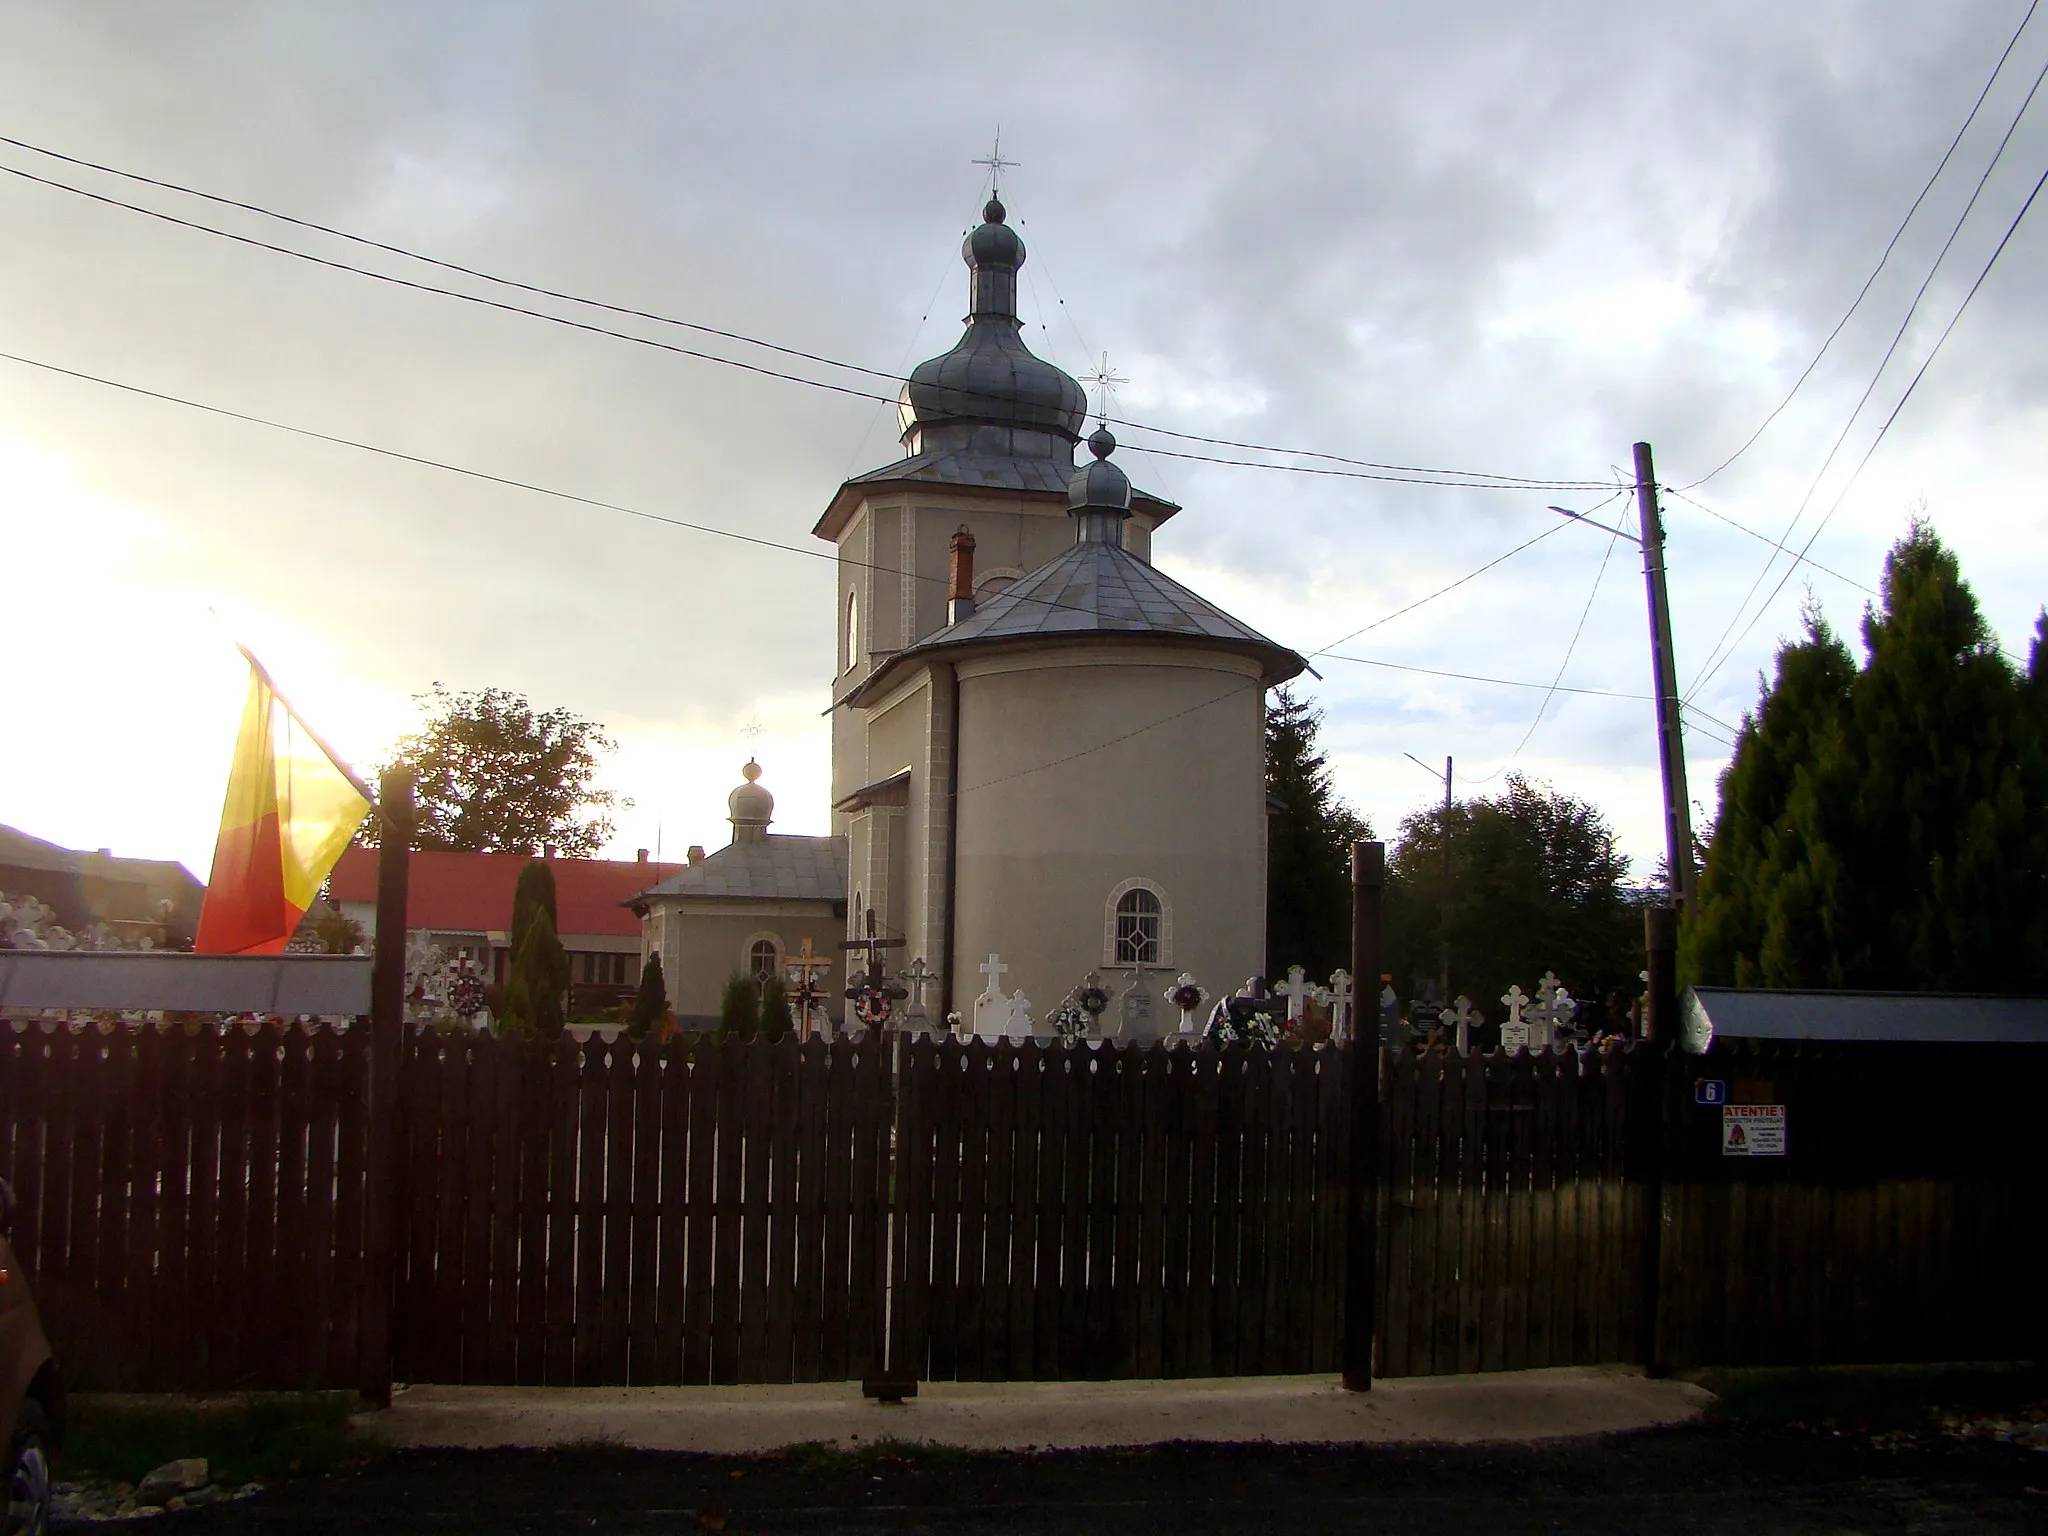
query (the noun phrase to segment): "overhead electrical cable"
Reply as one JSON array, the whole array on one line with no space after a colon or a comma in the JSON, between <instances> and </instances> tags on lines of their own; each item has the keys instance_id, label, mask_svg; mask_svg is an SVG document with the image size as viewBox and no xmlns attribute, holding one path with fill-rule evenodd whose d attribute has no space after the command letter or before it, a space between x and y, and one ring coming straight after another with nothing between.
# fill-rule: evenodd
<instances>
[{"instance_id":1,"label":"overhead electrical cable","mask_svg":"<svg viewBox=\"0 0 2048 1536\"><path fill-rule=\"evenodd\" d=\"M1876 368L1787 524L1779 543L1789 540L1900 347L1932 283L1978 201L2048 73L2046 59L2010 122L1994 153L1926 273ZM1721 653L1756 593L1776 565L1775 552L1767 558L1703 664L1701 678L1724 659ZM1772 596L1784 586L1782 579Z\"/></svg>"},{"instance_id":2,"label":"overhead electrical cable","mask_svg":"<svg viewBox=\"0 0 2048 1536\"><path fill-rule=\"evenodd\" d=\"M509 289L694 332L883 381L900 388L905 377L725 329L510 278L248 202L63 153L1 134L0 143L93 171L247 212ZM648 338L339 261L164 212L2 164L0 171L40 185L192 230L341 271L440 296L449 297L792 382L890 405L898 403L896 394L884 396L735 359L655 341ZM1471 488L1535 487L1561 490L1603 488L1605 483L1404 465L1187 433L1113 417L1112 424L1175 439L1288 457L1312 458L1367 469L1388 471L1402 483L1446 483ZM1296 466L1216 459L1211 462L1288 471Z\"/></svg>"},{"instance_id":3,"label":"overhead electrical cable","mask_svg":"<svg viewBox=\"0 0 2048 1536\"><path fill-rule=\"evenodd\" d=\"M1348 642L1374 630L1450 592L1568 527L1570 523L1560 522L1547 527L1543 531L1451 582L1346 634L1307 654L1310 659L1332 653L1334 647ZM1597 510L1628 492L1626 487L1593 506Z\"/></svg>"},{"instance_id":4,"label":"overhead electrical cable","mask_svg":"<svg viewBox=\"0 0 2048 1536\"><path fill-rule=\"evenodd\" d=\"M1397 671L1506 687L1641 702L1651 701L1652 696L1626 692L1494 677L1330 652L1318 653L1328 659Z\"/></svg>"},{"instance_id":5,"label":"overhead electrical cable","mask_svg":"<svg viewBox=\"0 0 2048 1536\"><path fill-rule=\"evenodd\" d=\"M1661 490L1667 495L1676 496L1728 526L1820 572L1870 595L1876 595L1876 590L1868 585L1798 553L1789 546L1772 539L1767 535L1712 507L1683 490L1669 486L1661 486Z\"/></svg>"},{"instance_id":6,"label":"overhead electrical cable","mask_svg":"<svg viewBox=\"0 0 2048 1536\"><path fill-rule=\"evenodd\" d=\"M837 551L827 551L678 518L640 508L334 434L74 369L9 351L0 351L0 359L57 375L213 415L553 499L614 512L645 521L886 575L905 576L929 583L944 584L948 578L852 558ZM1522 687L1542 686L1421 668L1357 657L1338 657L1364 665L1425 672L1452 678ZM1015 600L1052 608L1071 608L1079 605L1018 593ZM1432 597L1460 585L1462 581L1436 592ZM1504 555L1489 563L1482 571L1508 557ZM1409 608L1431 600L1427 596Z\"/></svg>"},{"instance_id":7,"label":"overhead electrical cable","mask_svg":"<svg viewBox=\"0 0 2048 1536\"><path fill-rule=\"evenodd\" d=\"M2033 0L2009 39L1964 120L1889 239L1881 255L1847 308L1782 400L1736 450L1706 473L1682 489L1693 490L1722 473L1746 453L1791 403L1862 304L1889 261L1910 223L1954 156L2041 2ZM1667 487L1674 494L1683 494L1678 489Z\"/></svg>"},{"instance_id":8,"label":"overhead electrical cable","mask_svg":"<svg viewBox=\"0 0 2048 1536\"><path fill-rule=\"evenodd\" d=\"M1803 558L1840 508L1861 473L1894 424L2003 253L2048 182L2048 168L2044 170L1986 263L1851 473L1847 481L1798 553ZM1729 659L1775 600L1798 565L1794 561L1718 662L1695 680L1687 696L1694 696Z\"/></svg>"}]
</instances>

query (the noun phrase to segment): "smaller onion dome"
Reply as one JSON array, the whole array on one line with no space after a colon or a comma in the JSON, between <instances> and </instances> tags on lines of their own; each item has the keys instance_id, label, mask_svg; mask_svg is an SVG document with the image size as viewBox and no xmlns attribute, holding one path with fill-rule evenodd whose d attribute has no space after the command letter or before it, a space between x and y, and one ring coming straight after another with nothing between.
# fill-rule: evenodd
<instances>
[{"instance_id":1,"label":"smaller onion dome","mask_svg":"<svg viewBox=\"0 0 2048 1536\"><path fill-rule=\"evenodd\" d=\"M732 791L728 798L729 819L734 829L733 842L756 841L764 838L774 810L774 796L757 782L763 770L751 758L741 771L746 782Z\"/></svg>"},{"instance_id":2,"label":"smaller onion dome","mask_svg":"<svg viewBox=\"0 0 2048 1536\"><path fill-rule=\"evenodd\" d=\"M1132 487L1126 474L1108 459L1117 443L1106 426L1100 425L1086 442L1095 460L1078 469L1068 483L1068 512L1077 519L1077 542L1102 542L1122 544L1122 522L1131 515Z\"/></svg>"}]
</instances>

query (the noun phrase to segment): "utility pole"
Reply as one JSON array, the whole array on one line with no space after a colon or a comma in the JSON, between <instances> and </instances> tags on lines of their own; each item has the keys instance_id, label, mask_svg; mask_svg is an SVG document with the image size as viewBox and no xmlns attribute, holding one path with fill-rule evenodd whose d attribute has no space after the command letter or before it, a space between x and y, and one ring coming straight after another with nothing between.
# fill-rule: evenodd
<instances>
[{"instance_id":1,"label":"utility pole","mask_svg":"<svg viewBox=\"0 0 2048 1536\"><path fill-rule=\"evenodd\" d=\"M1648 592L1658 743L1663 780L1668 868L1674 902L1684 912L1696 907L1697 883L1683 747L1681 712L1673 650L1664 556L1664 538L1650 443L1638 441L1633 448L1645 580Z\"/></svg>"},{"instance_id":2,"label":"utility pole","mask_svg":"<svg viewBox=\"0 0 2048 1536\"><path fill-rule=\"evenodd\" d=\"M1444 787L1443 815L1440 826L1442 881L1440 896L1440 1008L1451 1007L1450 980L1450 909L1452 882L1451 830L1453 759L1447 754L1442 775ZM1435 771L1412 754L1403 754L1433 776Z\"/></svg>"}]
</instances>

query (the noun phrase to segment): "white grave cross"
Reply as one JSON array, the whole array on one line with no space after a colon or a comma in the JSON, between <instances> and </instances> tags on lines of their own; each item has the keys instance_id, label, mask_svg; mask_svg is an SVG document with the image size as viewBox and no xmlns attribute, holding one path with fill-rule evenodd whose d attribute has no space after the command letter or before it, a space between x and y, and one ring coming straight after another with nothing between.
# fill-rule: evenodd
<instances>
[{"instance_id":1,"label":"white grave cross","mask_svg":"<svg viewBox=\"0 0 2048 1536\"><path fill-rule=\"evenodd\" d=\"M1352 1029L1353 985L1351 977L1347 971L1340 969L1332 974L1328 1002L1331 1012L1331 1041L1337 1045L1350 1040Z\"/></svg>"},{"instance_id":2,"label":"white grave cross","mask_svg":"<svg viewBox=\"0 0 2048 1536\"><path fill-rule=\"evenodd\" d=\"M1508 1016L1501 1026L1501 1045L1504 1050L1513 1051L1526 1050L1530 1044L1530 1026L1524 1021L1523 1010L1531 1001L1516 983L1500 1000L1509 1010Z\"/></svg>"},{"instance_id":3,"label":"white grave cross","mask_svg":"<svg viewBox=\"0 0 2048 1536\"><path fill-rule=\"evenodd\" d=\"M972 1008L971 1025L974 1035L991 1040L1001 1037L1006 1031L1010 1017L1009 1002L999 984L1009 968L992 952L987 961L977 968L987 979L983 993L975 999Z\"/></svg>"},{"instance_id":4,"label":"white grave cross","mask_svg":"<svg viewBox=\"0 0 2048 1536\"><path fill-rule=\"evenodd\" d=\"M1483 1016L1474 1009L1468 996L1460 995L1456 1000L1456 1007L1443 1010L1439 1017L1441 1025L1455 1030L1456 1049L1461 1056L1470 1054L1470 1031L1474 1025L1483 1024Z\"/></svg>"},{"instance_id":5,"label":"white grave cross","mask_svg":"<svg viewBox=\"0 0 2048 1536\"><path fill-rule=\"evenodd\" d=\"M1307 999L1316 989L1307 982L1305 968L1299 965L1289 966L1286 980L1272 988L1273 992L1287 998L1287 1017L1291 1024L1299 1025L1304 1016Z\"/></svg>"}]
</instances>

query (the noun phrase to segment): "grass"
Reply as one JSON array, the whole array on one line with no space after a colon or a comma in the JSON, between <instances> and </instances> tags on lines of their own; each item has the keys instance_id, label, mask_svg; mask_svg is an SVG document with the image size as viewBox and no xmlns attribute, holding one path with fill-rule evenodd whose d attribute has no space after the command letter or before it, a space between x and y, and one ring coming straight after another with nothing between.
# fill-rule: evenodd
<instances>
[{"instance_id":1,"label":"grass","mask_svg":"<svg viewBox=\"0 0 2048 1536\"><path fill-rule=\"evenodd\" d=\"M2015 1412L2048 1398L2048 1374L2035 1365L1942 1365L1708 1370L1695 1378L1718 1396L1711 1415L1724 1421L1761 1429L1807 1428L1877 1433L1923 1428L1943 1414L1988 1415Z\"/></svg>"},{"instance_id":2,"label":"grass","mask_svg":"<svg viewBox=\"0 0 2048 1536\"><path fill-rule=\"evenodd\" d=\"M847 1448L828 1442L803 1442L767 1454L762 1459L783 1461L792 1470L805 1473L830 1473L868 1470L883 1462L927 1464L948 1464L968 1460L974 1453L957 1447L885 1437L859 1447Z\"/></svg>"},{"instance_id":3,"label":"grass","mask_svg":"<svg viewBox=\"0 0 2048 1536\"><path fill-rule=\"evenodd\" d=\"M365 1450L348 1437L348 1420L357 1403L351 1391L163 1399L80 1393L69 1401L69 1427L60 1474L68 1480L101 1483L133 1483L167 1461L194 1456L207 1458L212 1481L228 1486L331 1471L362 1458Z\"/></svg>"}]
</instances>

